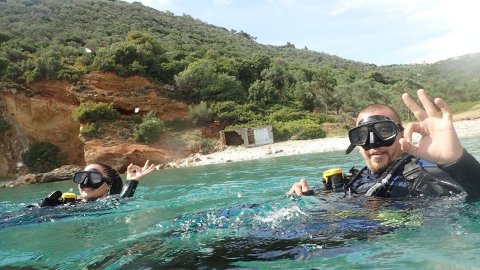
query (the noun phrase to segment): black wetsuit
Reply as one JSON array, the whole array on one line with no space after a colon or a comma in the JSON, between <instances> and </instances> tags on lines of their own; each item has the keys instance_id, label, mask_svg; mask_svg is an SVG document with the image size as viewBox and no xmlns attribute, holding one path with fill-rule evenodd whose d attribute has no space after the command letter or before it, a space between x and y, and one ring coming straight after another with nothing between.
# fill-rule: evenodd
<instances>
[{"instance_id":1,"label":"black wetsuit","mask_svg":"<svg viewBox=\"0 0 480 270\"><path fill-rule=\"evenodd\" d=\"M62 199L62 195L63 193L60 191L57 191L53 192L48 196L42 199L38 204L39 207L52 206L54 206L71 203L69 204L76 203L82 200L79 199L69 200ZM121 198L131 197L133 196L138 185L138 181L134 180L126 180L126 181L119 196Z\"/></svg>"},{"instance_id":2,"label":"black wetsuit","mask_svg":"<svg viewBox=\"0 0 480 270\"><path fill-rule=\"evenodd\" d=\"M381 197L399 197L424 195L429 196L441 196L458 194L462 192L466 192L470 196L480 197L480 163L465 150L462 156L458 161L451 164L445 165L436 165L408 155L403 155L391 164L382 175L376 174L371 171L367 168L362 169L357 175L353 177L347 186L351 191L355 193L371 195Z\"/></svg>"}]
</instances>

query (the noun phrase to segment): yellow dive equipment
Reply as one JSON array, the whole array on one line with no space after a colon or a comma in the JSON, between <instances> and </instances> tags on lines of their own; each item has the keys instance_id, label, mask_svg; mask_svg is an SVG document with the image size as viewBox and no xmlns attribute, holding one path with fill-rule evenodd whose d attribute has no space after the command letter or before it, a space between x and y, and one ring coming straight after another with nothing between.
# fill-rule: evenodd
<instances>
[{"instance_id":1,"label":"yellow dive equipment","mask_svg":"<svg viewBox=\"0 0 480 270\"><path fill-rule=\"evenodd\" d=\"M75 203L77 199L76 194L74 193L63 193L61 197L62 204L63 203Z\"/></svg>"},{"instance_id":2,"label":"yellow dive equipment","mask_svg":"<svg viewBox=\"0 0 480 270\"><path fill-rule=\"evenodd\" d=\"M339 168L333 168L323 172L323 176L322 179L324 186L326 190L336 190L343 189L343 187L345 180L345 176L341 169Z\"/></svg>"}]
</instances>

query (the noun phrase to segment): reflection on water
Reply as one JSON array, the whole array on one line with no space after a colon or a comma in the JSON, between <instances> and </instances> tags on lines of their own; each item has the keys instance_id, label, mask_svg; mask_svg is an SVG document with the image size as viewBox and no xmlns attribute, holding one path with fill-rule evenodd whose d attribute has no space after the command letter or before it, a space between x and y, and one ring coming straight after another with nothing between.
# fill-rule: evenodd
<instances>
[{"instance_id":1,"label":"reflection on water","mask_svg":"<svg viewBox=\"0 0 480 270\"><path fill-rule=\"evenodd\" d=\"M72 269L138 269L183 268L191 269L260 268L264 269L361 268L419 269L472 268L480 264L477 254L480 249L480 205L461 197L407 200L378 200L361 197L356 198L346 197L342 194L325 194L319 197L305 197L299 200L292 200L283 196L293 181L305 176L315 185L319 185L322 170L339 166L345 171L355 164L363 164L358 155L345 156L342 152L326 153L220 165L159 171L141 183L134 198L122 199L110 198L97 202L57 208L27 209L27 205L56 189L67 190L72 187L72 183L57 183L0 190L0 267ZM471 138L464 142L475 156L480 156L478 140Z\"/></svg>"}]
</instances>

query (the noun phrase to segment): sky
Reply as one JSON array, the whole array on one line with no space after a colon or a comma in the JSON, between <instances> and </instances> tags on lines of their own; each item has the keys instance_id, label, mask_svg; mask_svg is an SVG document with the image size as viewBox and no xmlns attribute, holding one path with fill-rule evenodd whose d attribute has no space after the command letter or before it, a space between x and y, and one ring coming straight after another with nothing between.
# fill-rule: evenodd
<instances>
[{"instance_id":1,"label":"sky","mask_svg":"<svg viewBox=\"0 0 480 270\"><path fill-rule=\"evenodd\" d=\"M472 0L127 0L127 2L138 2L161 11L168 11L180 16L185 14L209 24L245 32L256 38L257 43L273 45L284 45L288 42L300 49L307 48L314 51L322 52L352 60L379 65L422 63L430 63L467 54L480 52L480 1Z\"/></svg>"}]
</instances>

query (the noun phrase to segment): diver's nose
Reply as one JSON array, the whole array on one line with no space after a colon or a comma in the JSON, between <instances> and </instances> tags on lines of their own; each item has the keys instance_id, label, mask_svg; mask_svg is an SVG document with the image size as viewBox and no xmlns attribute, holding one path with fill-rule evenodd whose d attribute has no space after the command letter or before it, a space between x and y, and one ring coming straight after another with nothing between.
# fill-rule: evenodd
<instances>
[{"instance_id":1,"label":"diver's nose","mask_svg":"<svg viewBox=\"0 0 480 270\"><path fill-rule=\"evenodd\" d=\"M369 133L369 141L371 144L375 143L375 136L373 132L371 130Z\"/></svg>"},{"instance_id":2,"label":"diver's nose","mask_svg":"<svg viewBox=\"0 0 480 270\"><path fill-rule=\"evenodd\" d=\"M90 177L86 176L80 184L84 186L88 184L90 181L91 183Z\"/></svg>"}]
</instances>

